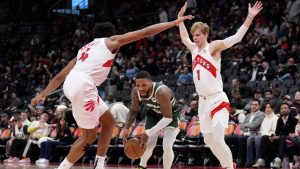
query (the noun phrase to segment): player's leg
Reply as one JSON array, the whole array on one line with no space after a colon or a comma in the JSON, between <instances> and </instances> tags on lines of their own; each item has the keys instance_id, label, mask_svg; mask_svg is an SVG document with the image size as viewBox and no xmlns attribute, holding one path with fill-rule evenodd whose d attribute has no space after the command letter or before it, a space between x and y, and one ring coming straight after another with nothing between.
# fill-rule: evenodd
<instances>
[{"instance_id":1,"label":"player's leg","mask_svg":"<svg viewBox=\"0 0 300 169\"><path fill-rule=\"evenodd\" d=\"M84 147L93 143L96 139L96 135L97 129L82 129L83 133L73 144L67 156L60 165L57 169L69 169L74 163L80 159L85 152L84 149Z\"/></svg>"},{"instance_id":2,"label":"player's leg","mask_svg":"<svg viewBox=\"0 0 300 169\"><path fill-rule=\"evenodd\" d=\"M163 147L163 168L166 169L170 169L172 165L174 158L173 145L176 139L177 133L177 132L176 128L172 127L168 127L164 129Z\"/></svg>"},{"instance_id":3,"label":"player's leg","mask_svg":"<svg viewBox=\"0 0 300 169\"><path fill-rule=\"evenodd\" d=\"M148 140L145 152L144 153L140 160L139 168L144 169L142 168L147 168L147 162L152 155L153 151L154 147L155 148L159 134L159 132L149 137ZM160 119L158 118L147 115L146 119L145 129L149 129L153 127Z\"/></svg>"},{"instance_id":4,"label":"player's leg","mask_svg":"<svg viewBox=\"0 0 300 169\"><path fill-rule=\"evenodd\" d=\"M101 126L101 131L100 135L98 139L97 153L96 155L94 169L100 169L104 168L104 163L106 154L111 140L113 130L115 123L114 118L110 111L108 109L99 119Z\"/></svg>"},{"instance_id":5,"label":"player's leg","mask_svg":"<svg viewBox=\"0 0 300 169\"><path fill-rule=\"evenodd\" d=\"M229 148L225 142L224 137L225 133L225 129L221 124L217 124L213 129L211 133L203 133L205 145L206 143L210 148L213 153L218 159L223 167L226 168L231 169L234 167L233 164L232 154Z\"/></svg>"},{"instance_id":6,"label":"player's leg","mask_svg":"<svg viewBox=\"0 0 300 169\"><path fill-rule=\"evenodd\" d=\"M154 147L155 148L159 134L158 132L157 134L155 134L148 138L147 146L145 151L143 155L140 160L139 168L147 168L147 162L152 155L153 151Z\"/></svg>"}]
</instances>

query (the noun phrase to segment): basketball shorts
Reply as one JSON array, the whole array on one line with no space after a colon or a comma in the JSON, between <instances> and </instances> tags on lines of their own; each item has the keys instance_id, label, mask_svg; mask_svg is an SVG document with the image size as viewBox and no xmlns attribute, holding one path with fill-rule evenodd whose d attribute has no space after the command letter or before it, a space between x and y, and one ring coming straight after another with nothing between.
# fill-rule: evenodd
<instances>
[{"instance_id":1,"label":"basketball shorts","mask_svg":"<svg viewBox=\"0 0 300 169\"><path fill-rule=\"evenodd\" d=\"M74 118L78 126L84 129L92 129L99 125L99 119L108 109L108 108L104 101L100 98L98 94L98 90L94 84L90 76L84 73L73 71L71 71L68 76L67 76L63 85L63 89L66 96L72 103L72 110Z\"/></svg>"},{"instance_id":2,"label":"basketball shorts","mask_svg":"<svg viewBox=\"0 0 300 169\"><path fill-rule=\"evenodd\" d=\"M205 97L203 96L199 96L198 114L200 122L201 130L202 133L211 133L216 126L217 125L222 125L222 127L226 128L228 127L229 115L230 106L229 101L225 92L220 92L220 93L210 96Z\"/></svg>"}]
</instances>

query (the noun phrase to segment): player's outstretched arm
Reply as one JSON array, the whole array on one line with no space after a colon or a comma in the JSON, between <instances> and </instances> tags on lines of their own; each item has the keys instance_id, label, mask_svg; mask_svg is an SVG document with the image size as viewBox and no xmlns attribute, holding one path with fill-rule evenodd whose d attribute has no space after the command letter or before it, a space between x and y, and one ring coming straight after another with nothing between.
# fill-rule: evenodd
<instances>
[{"instance_id":1,"label":"player's outstretched arm","mask_svg":"<svg viewBox=\"0 0 300 169\"><path fill-rule=\"evenodd\" d=\"M179 29L181 40L186 47L190 50L194 50L192 49L196 48L196 44L194 43L190 40L188 32L185 26L184 22L181 22L179 25ZM178 18L182 17L184 14L186 10L187 6L187 2L186 2L179 12L178 14Z\"/></svg>"},{"instance_id":2,"label":"player's outstretched arm","mask_svg":"<svg viewBox=\"0 0 300 169\"><path fill-rule=\"evenodd\" d=\"M235 34L223 40L218 40L213 42L212 45L215 46L214 51L216 51L221 52L221 51L231 47L232 46L242 40L243 37L247 31L253 20L256 15L263 9L263 5L260 1L256 1L256 3L251 7L250 3L249 5L248 3L248 15L246 19L243 24Z\"/></svg>"},{"instance_id":3,"label":"player's outstretched arm","mask_svg":"<svg viewBox=\"0 0 300 169\"><path fill-rule=\"evenodd\" d=\"M36 97L31 100L31 104L32 106L36 105L36 103L40 101L44 101L47 95L59 87L69 73L70 71L74 66L76 64L77 58L75 57L74 59L69 62L67 66L62 69L49 83L46 88L42 93L37 95Z\"/></svg>"},{"instance_id":4,"label":"player's outstretched arm","mask_svg":"<svg viewBox=\"0 0 300 169\"><path fill-rule=\"evenodd\" d=\"M187 15L189 16L184 16L180 17L173 21L162 23L155 24L136 31L126 33L122 35L116 35L111 37L106 40L106 44L110 51L114 51L125 45L143 38L146 37L152 36L157 34L172 27L177 26L182 22L187 19L191 19L194 17L191 15Z\"/></svg>"}]
</instances>

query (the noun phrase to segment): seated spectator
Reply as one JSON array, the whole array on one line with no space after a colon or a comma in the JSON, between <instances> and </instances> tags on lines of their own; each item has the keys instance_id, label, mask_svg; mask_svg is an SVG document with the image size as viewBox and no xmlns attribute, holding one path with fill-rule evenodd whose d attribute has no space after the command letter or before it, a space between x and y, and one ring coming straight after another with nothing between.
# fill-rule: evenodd
<instances>
[{"instance_id":1,"label":"seated spectator","mask_svg":"<svg viewBox=\"0 0 300 169\"><path fill-rule=\"evenodd\" d=\"M182 72L179 76L176 83L177 83L178 86L187 85L192 84L193 82L193 75L189 72L188 67L184 67L183 71Z\"/></svg>"},{"instance_id":2,"label":"seated spectator","mask_svg":"<svg viewBox=\"0 0 300 169\"><path fill-rule=\"evenodd\" d=\"M192 100L190 103L190 104L187 111L185 112L184 113L185 119L189 121L191 121L191 120L194 116L198 116L198 100Z\"/></svg>"},{"instance_id":3,"label":"seated spectator","mask_svg":"<svg viewBox=\"0 0 300 169\"><path fill-rule=\"evenodd\" d=\"M266 148L262 149L262 154L276 154L276 157L272 166L270 167L277 168L281 168L281 162L286 152L286 144L287 146L286 139L288 135L295 132L295 126L297 125L298 121L297 119L291 116L289 116L290 109L288 104L284 103L282 103L280 107L280 116L277 122L275 133L275 134L270 136L269 138L263 139L261 141L261 147L265 147ZM275 147L277 147L277 151L270 148L271 144Z\"/></svg>"},{"instance_id":4,"label":"seated spectator","mask_svg":"<svg viewBox=\"0 0 300 169\"><path fill-rule=\"evenodd\" d=\"M29 163L31 162L30 158L27 158L27 154L32 143L35 144L37 144L39 139L40 139L43 137L47 137L49 134L50 133L49 128L50 126L47 124L48 116L46 113L42 113L40 116L40 120L38 121L33 121L29 127L28 126L28 131L30 134L30 136L28 140L25 148L22 155L22 160L18 161L21 163Z\"/></svg>"},{"instance_id":5,"label":"seated spectator","mask_svg":"<svg viewBox=\"0 0 300 169\"><path fill-rule=\"evenodd\" d=\"M253 100L252 103L251 108L251 112L248 114L246 116L243 122L241 123L240 128L241 132L241 136L238 137L238 143L239 151L237 161L237 166L242 167L245 165L246 155L246 153L247 145L246 147L248 137L252 136L256 136L260 128L262 122L265 116L263 112L261 111L260 110L261 105L259 100ZM246 162L246 166L249 167L249 165L253 166L252 165L254 164L248 164Z\"/></svg>"},{"instance_id":6,"label":"seated spectator","mask_svg":"<svg viewBox=\"0 0 300 169\"><path fill-rule=\"evenodd\" d=\"M250 136L247 140L247 164L253 164L256 160L256 163L251 167L264 167L265 165L265 154L262 154L261 151L264 147L261 147L261 141L262 137L266 137L267 138L273 134L275 133L278 117L274 112L274 107L270 103L266 103L265 108L265 113L266 117L264 118L259 131L257 135L255 136Z\"/></svg>"},{"instance_id":7,"label":"seated spectator","mask_svg":"<svg viewBox=\"0 0 300 169\"><path fill-rule=\"evenodd\" d=\"M236 124L237 125L243 122L245 118L245 115L243 110L236 109L236 105L234 103L230 103L230 110L229 114L230 114L229 118L229 122L232 123Z\"/></svg>"},{"instance_id":8,"label":"seated spectator","mask_svg":"<svg viewBox=\"0 0 300 169\"><path fill-rule=\"evenodd\" d=\"M294 117L298 116L298 112L296 108L297 107L293 107L293 103L290 95L287 95L283 96L283 103L287 103L290 107L290 115Z\"/></svg>"},{"instance_id":9,"label":"seated spectator","mask_svg":"<svg viewBox=\"0 0 300 169\"><path fill-rule=\"evenodd\" d=\"M286 65L284 65L283 69L281 69L278 73L279 75L278 80L283 81L287 79L295 79L296 72L298 72L298 68L297 67L294 63L294 59L293 58L289 58Z\"/></svg>"},{"instance_id":10,"label":"seated spectator","mask_svg":"<svg viewBox=\"0 0 300 169\"><path fill-rule=\"evenodd\" d=\"M259 72L262 72L262 68L258 66L258 65L257 61L252 61L251 64L252 67L248 70L248 80L251 81L256 81L260 80L258 78Z\"/></svg>"},{"instance_id":11,"label":"seated spectator","mask_svg":"<svg viewBox=\"0 0 300 169\"><path fill-rule=\"evenodd\" d=\"M259 80L264 81L270 81L274 79L275 77L276 79L276 71L271 67L270 67L268 62L267 61L263 61L262 64L262 68L263 68L261 72L257 73L259 74Z\"/></svg>"},{"instance_id":12,"label":"seated spectator","mask_svg":"<svg viewBox=\"0 0 300 169\"><path fill-rule=\"evenodd\" d=\"M66 123L65 118L64 116L59 116L58 119L56 126L56 131L57 133L54 139L48 138L45 139L48 141L43 141L41 144L41 149L40 153L39 158L36 162L38 164L45 164L49 163L49 160L51 156L52 150L55 149L56 146L61 145L66 145L71 143L72 138L71 131L68 125L68 123Z\"/></svg>"},{"instance_id":13,"label":"seated spectator","mask_svg":"<svg viewBox=\"0 0 300 169\"><path fill-rule=\"evenodd\" d=\"M123 127L125 123L127 115L128 115L129 111L129 109L124 105L123 100L121 97L117 97L116 99L116 103L111 107L111 112L113 115L115 119L115 123L120 127Z\"/></svg>"},{"instance_id":14,"label":"seated spectator","mask_svg":"<svg viewBox=\"0 0 300 169\"><path fill-rule=\"evenodd\" d=\"M263 100L261 92L260 90L256 90L254 94L254 95L253 99L252 99L248 102L249 103L245 105L244 110L249 111L250 111L252 101L254 99L258 100L256 99L260 100L261 104L265 103L264 102L264 98Z\"/></svg>"},{"instance_id":15,"label":"seated spectator","mask_svg":"<svg viewBox=\"0 0 300 169\"><path fill-rule=\"evenodd\" d=\"M27 137L28 139L29 133L27 132L28 126L26 125L24 125L22 118L18 116L17 115L14 119L18 123L11 129L13 130L11 138L8 142L10 149L10 150L8 154L9 158L4 161L5 162L11 163L18 162L22 155L23 154L21 154L24 149L27 142Z\"/></svg>"},{"instance_id":16,"label":"seated spectator","mask_svg":"<svg viewBox=\"0 0 300 169\"><path fill-rule=\"evenodd\" d=\"M26 111L25 110L21 112L20 116L23 122L23 125L30 126L31 122L31 121L28 120L28 115Z\"/></svg>"}]
</instances>

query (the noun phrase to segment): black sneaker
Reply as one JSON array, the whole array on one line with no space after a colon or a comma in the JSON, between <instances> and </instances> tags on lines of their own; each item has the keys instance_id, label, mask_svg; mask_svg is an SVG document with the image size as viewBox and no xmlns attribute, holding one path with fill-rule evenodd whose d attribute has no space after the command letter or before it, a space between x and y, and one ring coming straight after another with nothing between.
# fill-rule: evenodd
<instances>
[{"instance_id":1,"label":"black sneaker","mask_svg":"<svg viewBox=\"0 0 300 169\"><path fill-rule=\"evenodd\" d=\"M145 168L144 167L139 165L138 168L138 169L147 169L147 167Z\"/></svg>"}]
</instances>

